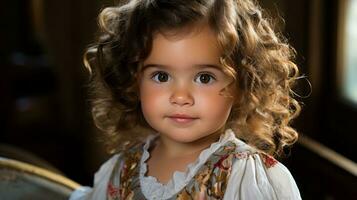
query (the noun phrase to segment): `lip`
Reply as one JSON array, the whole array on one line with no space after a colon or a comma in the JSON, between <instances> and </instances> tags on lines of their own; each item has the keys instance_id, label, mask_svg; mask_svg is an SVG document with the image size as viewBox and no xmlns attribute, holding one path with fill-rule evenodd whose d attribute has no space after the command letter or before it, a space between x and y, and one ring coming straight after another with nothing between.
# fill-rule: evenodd
<instances>
[{"instance_id":1,"label":"lip","mask_svg":"<svg viewBox=\"0 0 357 200\"><path fill-rule=\"evenodd\" d=\"M167 117L175 122L180 123L188 123L193 121L199 118L191 116L190 115L182 114L172 114L174 115L170 115Z\"/></svg>"}]
</instances>

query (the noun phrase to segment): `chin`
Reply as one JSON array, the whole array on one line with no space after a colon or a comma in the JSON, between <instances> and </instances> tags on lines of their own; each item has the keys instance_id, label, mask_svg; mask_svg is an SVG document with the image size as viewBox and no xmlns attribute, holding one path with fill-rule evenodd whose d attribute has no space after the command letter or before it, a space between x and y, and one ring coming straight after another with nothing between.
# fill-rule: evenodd
<instances>
[{"instance_id":1,"label":"chin","mask_svg":"<svg viewBox=\"0 0 357 200\"><path fill-rule=\"evenodd\" d=\"M209 136L207 135L194 135L190 134L190 131L185 131L181 132L177 132L173 134L167 134L166 136L171 138L172 140L183 143L189 143L194 142L204 137Z\"/></svg>"}]
</instances>

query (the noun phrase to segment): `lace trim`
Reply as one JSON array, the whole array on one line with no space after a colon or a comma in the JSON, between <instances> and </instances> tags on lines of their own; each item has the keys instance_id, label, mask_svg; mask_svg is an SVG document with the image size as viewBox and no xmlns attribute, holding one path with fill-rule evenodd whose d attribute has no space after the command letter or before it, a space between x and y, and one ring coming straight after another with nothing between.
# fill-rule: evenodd
<instances>
[{"instance_id":1,"label":"lace trim","mask_svg":"<svg viewBox=\"0 0 357 200\"><path fill-rule=\"evenodd\" d=\"M183 189L190 181L195 175L201 166L205 163L212 153L225 144L229 141L235 140L239 143L246 144L241 141L236 139L234 134L232 130L228 129L220 138L217 142L211 144L210 147L202 151L196 161L188 165L185 172L175 171L171 180L167 184L163 184L158 181L155 177L149 176L145 176L147 169L147 165L146 161L151 156L148 150L152 142L158 135L153 136L148 138L146 143L143 148L143 154L140 163L140 182L143 194L147 197L153 196L157 196L163 199L169 198Z\"/></svg>"}]
</instances>

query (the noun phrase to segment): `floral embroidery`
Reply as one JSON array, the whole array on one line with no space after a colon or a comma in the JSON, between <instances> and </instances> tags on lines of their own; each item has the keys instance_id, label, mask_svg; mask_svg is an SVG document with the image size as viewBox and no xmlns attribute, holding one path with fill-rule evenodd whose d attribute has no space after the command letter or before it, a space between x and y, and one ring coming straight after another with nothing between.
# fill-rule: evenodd
<instances>
[{"instance_id":1,"label":"floral embroidery","mask_svg":"<svg viewBox=\"0 0 357 200\"><path fill-rule=\"evenodd\" d=\"M224 195L227 185L228 180L230 175L232 165L234 157L234 151L236 150L236 146L234 143L230 143L222 148L215 152L212 156L201 168L190 183L180 192L177 195L177 199L181 200L206 199L222 199Z\"/></svg>"},{"instance_id":2,"label":"floral embroidery","mask_svg":"<svg viewBox=\"0 0 357 200\"><path fill-rule=\"evenodd\" d=\"M264 153L260 153L260 155L265 166L268 168L274 167L278 162L275 158L269 155Z\"/></svg>"},{"instance_id":3,"label":"floral embroidery","mask_svg":"<svg viewBox=\"0 0 357 200\"><path fill-rule=\"evenodd\" d=\"M139 162L141 157L141 151L136 151L134 147L134 150L127 152L129 153L124 153L124 158L123 162L118 162L115 167L114 173L112 175L107 188L107 196L108 200L132 200L135 194L133 190L138 186L136 180L135 182L135 177L138 177L139 172L138 171ZM117 182L115 182L115 177L120 170L119 178L120 176L120 184ZM122 165L121 171L119 168L121 163Z\"/></svg>"},{"instance_id":4,"label":"floral embroidery","mask_svg":"<svg viewBox=\"0 0 357 200\"><path fill-rule=\"evenodd\" d=\"M230 168L228 167L223 166L223 161L225 161L228 157L230 155L224 155L218 160L219 161L214 164L214 168L218 167L219 168L224 170L228 170Z\"/></svg>"},{"instance_id":5,"label":"floral embroidery","mask_svg":"<svg viewBox=\"0 0 357 200\"><path fill-rule=\"evenodd\" d=\"M240 159L246 159L248 156L249 155L248 152L238 152L240 153L236 153L234 154L235 158Z\"/></svg>"},{"instance_id":6,"label":"floral embroidery","mask_svg":"<svg viewBox=\"0 0 357 200\"><path fill-rule=\"evenodd\" d=\"M119 195L119 188L117 188L111 183L109 183L108 186L108 193L109 197L113 199Z\"/></svg>"},{"instance_id":7,"label":"floral embroidery","mask_svg":"<svg viewBox=\"0 0 357 200\"><path fill-rule=\"evenodd\" d=\"M185 200L212 200L223 199L224 195L231 172L232 166L235 160L244 159L251 155L251 152L237 152L237 148L236 144L232 142L229 142L214 152L193 178L183 189L170 199ZM138 145L123 155L123 160L119 161L116 165L107 188L107 198L110 200L122 200L145 199L145 198L141 191L140 186L139 174L140 168L140 161L142 154L142 145ZM264 165L268 168L273 167L278 162L272 157L266 154L260 153Z\"/></svg>"}]
</instances>

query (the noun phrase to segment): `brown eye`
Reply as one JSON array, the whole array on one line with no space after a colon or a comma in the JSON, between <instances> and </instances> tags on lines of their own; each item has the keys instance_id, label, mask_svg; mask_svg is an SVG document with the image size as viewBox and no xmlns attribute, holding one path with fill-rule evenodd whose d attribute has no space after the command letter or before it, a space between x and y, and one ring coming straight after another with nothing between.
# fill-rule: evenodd
<instances>
[{"instance_id":1,"label":"brown eye","mask_svg":"<svg viewBox=\"0 0 357 200\"><path fill-rule=\"evenodd\" d=\"M159 82L167 82L169 79L169 75L165 72L157 72L157 74L156 72L152 78L154 81Z\"/></svg>"},{"instance_id":2,"label":"brown eye","mask_svg":"<svg viewBox=\"0 0 357 200\"><path fill-rule=\"evenodd\" d=\"M197 79L196 77L196 82L203 84L208 84L212 83L215 79L212 75L205 73L198 75Z\"/></svg>"}]
</instances>

